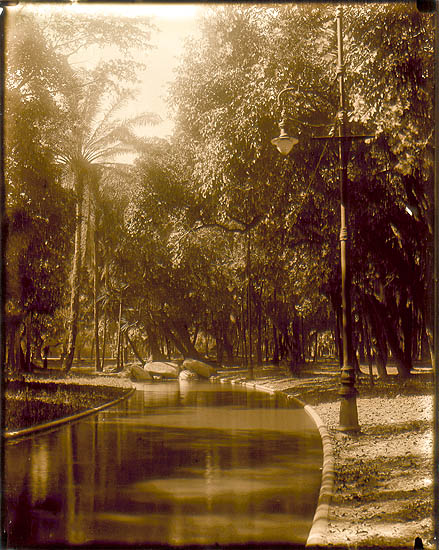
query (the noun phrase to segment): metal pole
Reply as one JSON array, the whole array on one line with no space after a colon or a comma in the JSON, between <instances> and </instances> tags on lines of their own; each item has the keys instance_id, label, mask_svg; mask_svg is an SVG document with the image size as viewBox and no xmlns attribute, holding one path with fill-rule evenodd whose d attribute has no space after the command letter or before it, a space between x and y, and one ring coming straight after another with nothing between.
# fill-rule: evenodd
<instances>
[{"instance_id":1,"label":"metal pole","mask_svg":"<svg viewBox=\"0 0 439 550\"><path fill-rule=\"evenodd\" d=\"M348 138L346 133L347 127L344 84L343 40L342 27L342 6L336 8L338 60L337 71L340 95L339 148L339 155L341 214L340 239L341 265L342 314L343 358L343 365L341 370L340 387L339 393L340 397L340 409L339 430L346 431L359 431L356 397L357 393L355 386L355 373L353 365L351 304L350 295L350 276L348 260L347 198L347 170Z\"/></svg>"},{"instance_id":2,"label":"metal pole","mask_svg":"<svg viewBox=\"0 0 439 550\"><path fill-rule=\"evenodd\" d=\"M436 548L439 548L439 403L437 398L439 395L439 319L438 317L439 307L439 217L438 213L439 203L439 104L436 98L435 105L435 127L434 190L434 248L433 252L434 256L433 288L433 312L434 316L433 325L433 362L434 386L436 399L434 401L434 463L435 467L434 476L434 537ZM435 63L435 72L436 82L438 82L439 64L437 54L439 46L439 7L436 5L435 16L435 50L436 54Z\"/></svg>"},{"instance_id":3,"label":"metal pole","mask_svg":"<svg viewBox=\"0 0 439 550\"><path fill-rule=\"evenodd\" d=\"M248 374L250 379L254 378L253 377L252 348L252 323L251 290L251 229L249 229L247 237L248 237L247 248L247 278L248 276L247 285L247 311L248 333Z\"/></svg>"}]
</instances>

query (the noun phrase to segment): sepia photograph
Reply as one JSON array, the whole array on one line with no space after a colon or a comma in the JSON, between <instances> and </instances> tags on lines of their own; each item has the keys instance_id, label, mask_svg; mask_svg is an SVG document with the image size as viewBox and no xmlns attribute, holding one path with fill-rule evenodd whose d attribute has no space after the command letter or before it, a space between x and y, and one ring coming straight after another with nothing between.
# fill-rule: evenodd
<instances>
[{"instance_id":1,"label":"sepia photograph","mask_svg":"<svg viewBox=\"0 0 439 550\"><path fill-rule=\"evenodd\" d=\"M438 395L438 207L437 65L439 22L436 1L147 2L31 1L0 2L2 41L2 358L1 547L7 550L70 548L212 550L433 550L439 548Z\"/></svg>"}]
</instances>

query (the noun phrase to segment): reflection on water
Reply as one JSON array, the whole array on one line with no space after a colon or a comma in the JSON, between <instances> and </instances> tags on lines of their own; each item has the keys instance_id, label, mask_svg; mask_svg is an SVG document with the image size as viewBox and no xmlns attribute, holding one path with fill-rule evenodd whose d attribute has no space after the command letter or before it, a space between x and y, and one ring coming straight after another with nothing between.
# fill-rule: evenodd
<instances>
[{"instance_id":1,"label":"reflection on water","mask_svg":"<svg viewBox=\"0 0 439 550\"><path fill-rule=\"evenodd\" d=\"M214 545L265 543L304 543L309 531L320 487L321 445L318 433L304 411L285 406L276 397L258 392L210 384L168 383L141 386L129 400L96 415L49 433L6 445L4 491L6 516L5 521L9 547L60 545L82 545L90 548L93 544L122 545Z\"/></svg>"}]
</instances>

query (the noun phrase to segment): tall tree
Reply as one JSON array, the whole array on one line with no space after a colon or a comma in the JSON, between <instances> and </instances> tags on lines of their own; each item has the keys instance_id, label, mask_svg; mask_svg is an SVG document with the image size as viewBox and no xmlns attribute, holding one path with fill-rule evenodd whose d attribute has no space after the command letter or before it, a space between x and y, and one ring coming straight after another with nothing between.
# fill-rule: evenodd
<instances>
[{"instance_id":1,"label":"tall tree","mask_svg":"<svg viewBox=\"0 0 439 550\"><path fill-rule=\"evenodd\" d=\"M60 169L55 165L51 139L57 130L57 119L62 116L61 105L54 91L71 80L72 75L67 64L54 54L32 17L15 15L11 22L8 15L6 31L4 119L5 187L5 206L3 222L5 273L5 318L9 345L8 362L13 366L19 366L22 352L20 344L21 332L26 326L28 350L33 333L41 346L42 338L41 330L50 326L47 321L64 303L63 281L67 272L67 259L70 252L69 239L70 227L68 215L71 205L68 193L62 188ZM33 326L38 327L38 331L33 331ZM31 360L27 353L27 363Z\"/></svg>"},{"instance_id":2,"label":"tall tree","mask_svg":"<svg viewBox=\"0 0 439 550\"><path fill-rule=\"evenodd\" d=\"M77 328L79 295L77 291L81 269L81 238L85 225L82 220L83 208L96 193L99 173L92 167L123 150L120 140L129 138L132 121L109 120L121 97L127 97L126 83L134 81L139 64L131 59L133 48L149 48L151 25L149 19L101 18L95 13L79 11L73 13L70 6L33 6L8 13L6 60L8 65L7 100L11 106L16 96L27 108L28 122L37 125L41 131L30 134L35 140L35 149L39 149L34 160L39 161L43 151L50 156L54 171L60 174L53 161L69 166L76 205L75 224L75 252L72 272L73 288L71 299L70 330L66 368L70 368L73 355ZM110 60L96 63L86 69L76 69L74 55L92 46L101 48L109 45L119 49L119 54ZM24 145L26 133L16 134L17 147ZM107 103L116 96L116 102Z\"/></svg>"},{"instance_id":3,"label":"tall tree","mask_svg":"<svg viewBox=\"0 0 439 550\"><path fill-rule=\"evenodd\" d=\"M103 96L100 92L102 86L101 82L90 84L70 96L67 115L70 120L66 143L60 143L56 148L58 160L68 168L73 178L73 185L76 202L75 225L75 241L72 271L71 296L67 351L64 366L65 370L70 370L73 361L78 324L79 312L80 281L83 255L83 236L87 230L86 223L90 218L85 216L85 193L96 202L98 194L99 174L98 166L118 166L117 155L131 151L133 146L125 144L127 140L133 138L132 127L145 122L153 123L157 118L150 114L136 116L129 120L115 118L124 99L119 97L102 110Z\"/></svg>"},{"instance_id":4,"label":"tall tree","mask_svg":"<svg viewBox=\"0 0 439 550\"><path fill-rule=\"evenodd\" d=\"M234 6L215 7L206 22L195 55L189 49L173 88L173 101L176 109L180 142L186 141L194 151L193 188L200 202L198 224L232 229L256 221L255 240L260 239L261 251L281 268L280 259L285 258L285 285L295 284L299 295L307 293L307 281L313 281L338 309L339 279L338 244L338 160L335 146L309 140L320 132L315 126L323 124L322 133L331 133L339 104L334 79L336 60L334 9L330 5ZM410 371L412 328L420 325L419 316L427 318L431 259L431 197L432 79L432 17L419 14L413 4L407 9L388 4L375 10L368 6L351 6L346 12L346 45L350 127L353 133L376 133L375 145L353 144L350 165L353 248L354 313L362 315L364 292L393 314L375 331L385 332L385 346L390 346L403 376ZM286 160L277 158L269 142L276 132L273 121L281 114L276 105L276 94L287 86L292 92L283 96L285 109L290 118L299 119L300 144ZM376 276L380 275L385 294L376 287Z\"/></svg>"}]
</instances>

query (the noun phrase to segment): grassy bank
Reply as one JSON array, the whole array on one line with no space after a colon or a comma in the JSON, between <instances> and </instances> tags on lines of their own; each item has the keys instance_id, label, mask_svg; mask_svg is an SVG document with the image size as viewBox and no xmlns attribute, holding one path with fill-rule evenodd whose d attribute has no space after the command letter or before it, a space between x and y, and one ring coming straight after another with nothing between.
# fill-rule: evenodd
<instances>
[{"instance_id":1,"label":"grassy bank","mask_svg":"<svg viewBox=\"0 0 439 550\"><path fill-rule=\"evenodd\" d=\"M21 377L8 379L4 383L4 422L3 427L5 431L14 431L75 414L94 407L100 406L121 396L130 388L130 383L122 383L100 377L83 376L74 374L67 376L59 372L51 372L28 374Z\"/></svg>"}]
</instances>

